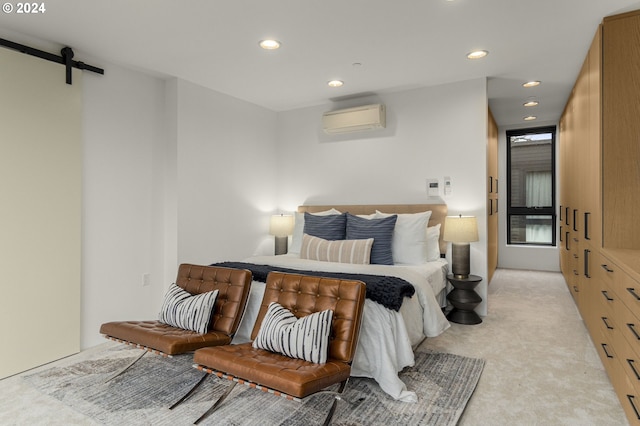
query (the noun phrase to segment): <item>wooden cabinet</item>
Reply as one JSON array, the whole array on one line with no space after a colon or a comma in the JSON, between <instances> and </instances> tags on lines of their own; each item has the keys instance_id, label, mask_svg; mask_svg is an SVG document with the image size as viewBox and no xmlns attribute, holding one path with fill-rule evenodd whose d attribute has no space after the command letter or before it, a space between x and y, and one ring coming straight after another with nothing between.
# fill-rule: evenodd
<instances>
[{"instance_id":1,"label":"wooden cabinet","mask_svg":"<svg viewBox=\"0 0 640 426\"><path fill-rule=\"evenodd\" d=\"M603 28L603 95L602 99L603 161L603 212L604 216L603 241L605 246L632 249L640 249L640 221L638 217L640 205L640 88L638 81L640 74L640 11L604 19Z\"/></svg>"},{"instance_id":2,"label":"wooden cabinet","mask_svg":"<svg viewBox=\"0 0 640 426\"><path fill-rule=\"evenodd\" d=\"M603 362L629 420L634 423L640 422L640 257L638 252L634 250L603 249L600 266L599 274L601 285L606 287L609 308L601 311L607 325L600 330L607 328L608 340L604 343L608 345L609 351L606 358Z\"/></svg>"},{"instance_id":3,"label":"wooden cabinet","mask_svg":"<svg viewBox=\"0 0 640 426\"><path fill-rule=\"evenodd\" d=\"M488 211L487 221L488 237L487 249L488 255L488 278L487 282L490 283L498 262L498 214L499 210L498 205L499 192L498 171L498 127L489 109L488 114L488 140L487 151L488 197L487 201Z\"/></svg>"},{"instance_id":4,"label":"wooden cabinet","mask_svg":"<svg viewBox=\"0 0 640 426\"><path fill-rule=\"evenodd\" d=\"M585 287L591 280L589 273L589 257L601 247L601 240L598 226L601 208L600 198L601 152L600 114L601 106L601 31L598 30L583 65L560 122L560 158L559 165L560 187L559 235L560 249L560 265L568 286L583 316L586 314L582 304L588 303L581 293L585 293Z\"/></svg>"},{"instance_id":5,"label":"wooden cabinet","mask_svg":"<svg viewBox=\"0 0 640 426\"><path fill-rule=\"evenodd\" d=\"M596 34L560 121L559 172L560 210L559 214L560 266L563 274L630 423L640 425L640 222L637 218L640 204L640 86L636 83L640 72L640 11L604 18Z\"/></svg>"}]
</instances>

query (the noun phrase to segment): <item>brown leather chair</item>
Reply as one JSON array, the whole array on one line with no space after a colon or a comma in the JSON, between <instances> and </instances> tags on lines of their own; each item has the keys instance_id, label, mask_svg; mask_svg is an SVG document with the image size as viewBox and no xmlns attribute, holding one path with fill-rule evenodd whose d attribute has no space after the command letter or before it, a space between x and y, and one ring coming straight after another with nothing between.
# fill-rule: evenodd
<instances>
[{"instance_id":1,"label":"brown leather chair","mask_svg":"<svg viewBox=\"0 0 640 426\"><path fill-rule=\"evenodd\" d=\"M264 297L252 333L252 339L256 339L270 302L277 302L292 312L298 318L317 312L329 309L334 311L327 363L318 364L255 348L249 343L219 347L210 347L197 350L194 355L194 361L198 369L234 381L226 392L196 423L202 420L217 408L232 390L237 382L266 390L275 390L275 394L298 400L320 391L331 385L340 383L338 393L324 424L329 424L338 400L347 383L358 339L365 297L365 284L359 281L345 280L273 272L268 275Z\"/></svg>"},{"instance_id":2,"label":"brown leather chair","mask_svg":"<svg viewBox=\"0 0 640 426\"><path fill-rule=\"evenodd\" d=\"M181 264L179 268L175 284L193 295L215 290L219 291L212 314L208 333L203 334L170 326L157 320L143 321L123 321L103 323L99 331L108 339L135 346L144 350L141 355L122 370L110 377L108 381L123 373L147 353L151 352L168 357L178 354L194 351L199 348L229 344L240 323L248 297L252 278L251 272L246 270L187 264Z\"/></svg>"}]
</instances>

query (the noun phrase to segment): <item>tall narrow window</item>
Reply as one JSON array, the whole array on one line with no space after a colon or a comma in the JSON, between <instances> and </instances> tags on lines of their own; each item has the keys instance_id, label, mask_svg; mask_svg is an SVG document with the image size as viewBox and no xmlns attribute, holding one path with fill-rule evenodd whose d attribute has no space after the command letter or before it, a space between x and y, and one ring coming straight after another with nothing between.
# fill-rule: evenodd
<instances>
[{"instance_id":1,"label":"tall narrow window","mask_svg":"<svg viewBox=\"0 0 640 426\"><path fill-rule=\"evenodd\" d=\"M555 245L555 135L556 129L554 125L550 127L507 131L507 169L508 185L507 200L508 204L507 213L507 226L508 244L545 245Z\"/></svg>"}]
</instances>

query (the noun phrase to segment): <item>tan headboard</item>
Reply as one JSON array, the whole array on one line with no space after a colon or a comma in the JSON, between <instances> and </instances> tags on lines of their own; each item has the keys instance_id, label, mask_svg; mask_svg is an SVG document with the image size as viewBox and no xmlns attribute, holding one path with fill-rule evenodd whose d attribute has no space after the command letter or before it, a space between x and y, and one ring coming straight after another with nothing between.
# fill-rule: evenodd
<instances>
[{"instance_id":1,"label":"tan headboard","mask_svg":"<svg viewBox=\"0 0 640 426\"><path fill-rule=\"evenodd\" d=\"M439 244L441 253L446 255L447 247L447 243L443 241L444 222L448 212L446 204L384 204L380 205L319 205L299 206L297 211L313 213L324 211L334 208L342 212L348 212L355 215L370 214L374 213L378 210L384 213L417 213L427 211L432 211L428 226L433 226L437 224L441 224Z\"/></svg>"}]
</instances>

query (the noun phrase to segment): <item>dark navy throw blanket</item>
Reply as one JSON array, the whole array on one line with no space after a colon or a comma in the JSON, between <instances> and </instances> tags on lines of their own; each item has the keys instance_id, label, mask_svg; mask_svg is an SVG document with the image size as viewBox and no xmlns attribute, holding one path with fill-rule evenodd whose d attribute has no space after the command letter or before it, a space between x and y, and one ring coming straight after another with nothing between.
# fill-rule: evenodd
<instances>
[{"instance_id":1,"label":"dark navy throw blanket","mask_svg":"<svg viewBox=\"0 0 640 426\"><path fill-rule=\"evenodd\" d=\"M332 278L364 281L366 285L366 297L371 300L383 305L387 308L399 311L405 297L412 297L415 292L413 285L403 279L397 277L362 274L300 270L267 265L239 262L222 262L213 264L210 266L216 266L240 269L246 269L251 271L253 280L266 283L267 275L273 271L288 273L327 277Z\"/></svg>"}]
</instances>

